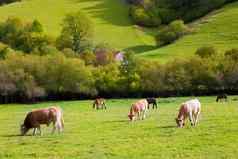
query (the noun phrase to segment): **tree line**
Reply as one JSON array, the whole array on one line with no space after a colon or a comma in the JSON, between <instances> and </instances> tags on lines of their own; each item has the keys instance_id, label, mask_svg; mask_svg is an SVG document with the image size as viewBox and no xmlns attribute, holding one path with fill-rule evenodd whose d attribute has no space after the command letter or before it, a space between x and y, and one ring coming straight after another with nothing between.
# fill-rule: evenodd
<instances>
[{"instance_id":1,"label":"tree line","mask_svg":"<svg viewBox=\"0 0 238 159\"><path fill-rule=\"evenodd\" d=\"M177 19L184 20L182 21L188 22L192 21L202 16L203 16L209 12L222 6L227 3L233 2L237 0L129 0L127 1L131 4L130 15L136 24L149 27L156 27L162 24L168 24L173 21Z\"/></svg>"},{"instance_id":2,"label":"tree line","mask_svg":"<svg viewBox=\"0 0 238 159\"><path fill-rule=\"evenodd\" d=\"M123 61L119 62L114 60L98 65L87 63L88 61L80 57L66 57L63 53L58 53L41 56L25 54L17 52L8 52L4 59L0 60L0 101L4 103L11 102L33 102L39 100L65 100L70 99L93 98L97 96L118 98L123 97L137 97L160 96L206 95L221 93L238 93L238 49L232 49L227 51L223 54L219 54L215 52L213 47L204 47L199 49L193 57L186 59L176 59L165 64L160 64L159 62L147 60L139 58L132 53L126 53Z\"/></svg>"},{"instance_id":3,"label":"tree line","mask_svg":"<svg viewBox=\"0 0 238 159\"><path fill-rule=\"evenodd\" d=\"M57 38L50 37L44 33L43 26L36 20L29 22L25 22L17 18L9 18L4 22L0 23L0 103L17 102L33 102L43 100L66 100L88 98L93 98L97 96L114 98L127 97L171 96L194 95L206 95L224 92L231 93L238 93L238 49L233 49L229 50L224 53L219 53L213 46L207 46L199 48L193 57L186 59L175 59L164 64L135 56L132 52L123 53L105 44L99 44L95 45L92 43L93 31L93 26L89 19L81 13L74 13L66 15L62 22L63 25L61 33ZM177 37L184 34L184 25L179 21L168 26L167 30ZM117 54L121 54L121 58L117 58ZM162 30L161 34L164 34Z\"/></svg>"}]
</instances>

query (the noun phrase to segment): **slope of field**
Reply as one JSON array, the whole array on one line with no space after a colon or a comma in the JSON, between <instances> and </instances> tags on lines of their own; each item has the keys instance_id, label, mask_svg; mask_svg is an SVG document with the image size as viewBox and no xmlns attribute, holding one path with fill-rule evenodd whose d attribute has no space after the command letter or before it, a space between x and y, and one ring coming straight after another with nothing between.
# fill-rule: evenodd
<instances>
[{"instance_id":1,"label":"slope of field","mask_svg":"<svg viewBox=\"0 0 238 159\"><path fill-rule=\"evenodd\" d=\"M234 96L229 98L229 103L215 103L215 97L199 97L202 104L202 111L200 121L198 127L191 127L188 121L185 128L181 129L176 127L175 120L180 103L190 98L173 98L159 99L159 110L149 110L147 119L143 121L137 121L133 123L128 122L127 114L130 106L134 100L120 99L122 100L107 100L108 110L92 110L92 101L77 101L67 102L45 103L30 105L20 105L16 104L8 105L0 105L0 158L23 159L33 158L44 159L94 159L104 159L108 158L113 159L156 159L160 158L167 159L221 159L223 158L236 159L238 155L238 106L237 97ZM43 136L19 136L19 126L22 122L27 112L35 108L46 107L52 105L59 105L63 108L65 123L65 130L63 134L50 135L51 128L42 126Z\"/></svg>"},{"instance_id":2,"label":"slope of field","mask_svg":"<svg viewBox=\"0 0 238 159\"><path fill-rule=\"evenodd\" d=\"M229 4L224 7L223 8L213 12L199 20L191 24L195 30L193 34L186 36L182 38L173 44L169 45L165 47L143 53L142 56L154 59L157 59L161 61L166 61L173 58L178 57L186 57L190 56L195 52L198 47L209 45L213 45L221 51L235 47L238 47L238 2Z\"/></svg>"},{"instance_id":3,"label":"slope of field","mask_svg":"<svg viewBox=\"0 0 238 159\"><path fill-rule=\"evenodd\" d=\"M47 34L54 36L58 35L60 31L60 25L65 14L70 12L74 12L81 11L88 15L91 19L94 24L95 28L95 42L106 42L115 47L119 49L130 48L137 46L146 45L150 45L154 43L153 37L144 32L139 28L134 26L130 20L128 16L128 7L123 0L23 0L23 2L15 3L3 6L0 7L0 20L2 21L10 16L20 17L24 20L31 20L36 18L42 23L46 30Z\"/></svg>"}]
</instances>

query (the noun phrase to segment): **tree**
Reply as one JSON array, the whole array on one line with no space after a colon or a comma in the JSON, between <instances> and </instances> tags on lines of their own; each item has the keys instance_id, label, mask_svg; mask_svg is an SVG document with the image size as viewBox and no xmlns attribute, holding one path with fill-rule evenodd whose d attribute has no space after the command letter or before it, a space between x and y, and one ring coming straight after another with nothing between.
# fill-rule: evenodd
<instances>
[{"instance_id":1,"label":"tree","mask_svg":"<svg viewBox=\"0 0 238 159\"><path fill-rule=\"evenodd\" d=\"M90 43L90 41L92 37L93 31L93 27L91 22L88 17L86 17L83 13L79 12L75 13L73 13L66 15L66 16L63 20L63 25L61 33L57 40L57 45L59 49L70 48L74 51L78 53L80 53L86 46L87 48Z\"/></svg>"}]
</instances>

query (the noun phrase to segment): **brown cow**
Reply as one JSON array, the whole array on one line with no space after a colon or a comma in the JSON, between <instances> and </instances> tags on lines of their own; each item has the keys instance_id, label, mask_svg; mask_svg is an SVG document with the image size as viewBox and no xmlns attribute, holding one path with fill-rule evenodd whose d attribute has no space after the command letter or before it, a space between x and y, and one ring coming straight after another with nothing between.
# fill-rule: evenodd
<instances>
[{"instance_id":1,"label":"brown cow","mask_svg":"<svg viewBox=\"0 0 238 159\"><path fill-rule=\"evenodd\" d=\"M93 104L93 108L96 109L100 109L101 108L102 109L106 109L105 99L103 98L96 98Z\"/></svg>"},{"instance_id":2,"label":"brown cow","mask_svg":"<svg viewBox=\"0 0 238 159\"><path fill-rule=\"evenodd\" d=\"M33 129L33 135L36 135L37 129L39 130L41 136L41 132L40 125L42 124L46 124L48 127L53 121L53 128L52 133L54 133L56 128L57 130L58 128L58 132L61 132L63 129L64 125L63 114L61 108L57 107L49 107L51 108L37 109L32 111L27 114L25 118L24 122L21 126L21 135L25 135L32 127Z\"/></svg>"}]
</instances>

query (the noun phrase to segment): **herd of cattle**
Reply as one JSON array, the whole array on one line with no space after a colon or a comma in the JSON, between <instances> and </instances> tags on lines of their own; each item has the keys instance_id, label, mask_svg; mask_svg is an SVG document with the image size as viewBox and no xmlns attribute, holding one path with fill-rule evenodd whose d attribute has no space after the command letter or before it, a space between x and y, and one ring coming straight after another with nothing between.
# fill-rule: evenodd
<instances>
[{"instance_id":1,"label":"herd of cattle","mask_svg":"<svg viewBox=\"0 0 238 159\"><path fill-rule=\"evenodd\" d=\"M21 135L26 135L27 132L31 129L33 129L33 135L37 135L37 130L41 136L41 130L40 125L44 124L48 126L53 122L53 126L52 133L54 133L56 129L59 133L63 131L64 125L63 113L61 108L59 107L48 107L50 108L37 109L30 112L26 115L24 122L20 127ZM197 124L198 120L201 110L201 104L198 99L193 99L185 102L181 104L177 118L175 118L178 127L182 127L185 126L185 121L188 117L189 118L191 125L194 126ZM143 99L139 100L131 105L128 116L130 121L138 120L142 120L146 118L146 114L151 104L153 105L152 109L156 109L158 108L157 103L155 98L146 98L148 99ZM93 108L96 109L106 109L105 99L101 98L97 98L93 103ZM223 99L227 100L227 96L225 95L220 95L219 97L218 95L216 100L217 102L222 99Z\"/></svg>"}]
</instances>

